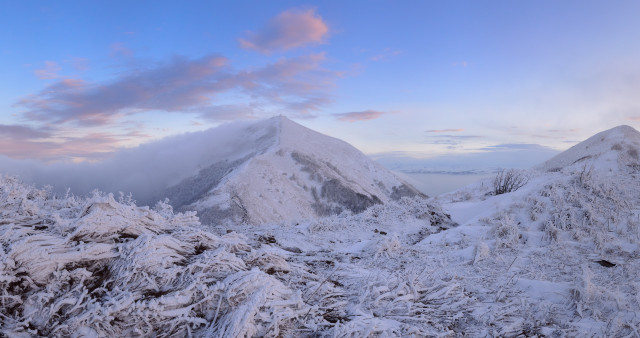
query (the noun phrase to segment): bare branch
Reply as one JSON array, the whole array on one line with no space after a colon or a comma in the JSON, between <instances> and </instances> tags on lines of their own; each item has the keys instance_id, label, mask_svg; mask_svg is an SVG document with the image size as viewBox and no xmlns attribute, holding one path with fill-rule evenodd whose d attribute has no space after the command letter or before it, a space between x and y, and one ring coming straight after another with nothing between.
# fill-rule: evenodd
<instances>
[{"instance_id":1,"label":"bare branch","mask_svg":"<svg viewBox=\"0 0 640 338\"><path fill-rule=\"evenodd\" d=\"M501 170L495 177L493 186L494 188L494 194L498 195L515 191L525 185L528 181L528 177L523 171L514 169L509 169L507 170Z\"/></svg>"}]
</instances>

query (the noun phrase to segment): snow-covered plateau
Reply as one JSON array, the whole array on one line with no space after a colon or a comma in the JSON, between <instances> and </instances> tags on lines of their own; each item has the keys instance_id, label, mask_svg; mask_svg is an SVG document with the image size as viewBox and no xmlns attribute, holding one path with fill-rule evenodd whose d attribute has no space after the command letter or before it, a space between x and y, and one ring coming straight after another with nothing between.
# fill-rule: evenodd
<instances>
[{"instance_id":1,"label":"snow-covered plateau","mask_svg":"<svg viewBox=\"0 0 640 338\"><path fill-rule=\"evenodd\" d=\"M523 184L517 190L498 194L494 178L429 199L340 140L319 135L279 117L253 124L245 142L246 153L229 151L226 169L215 175L220 157L183 178L190 189L167 188L183 202L160 201L153 207L141 207L128 197L96 192L88 197L58 194L47 188L35 188L7 175L0 180L0 335L12 337L51 336L97 337L108 336L318 337L458 337L640 337L640 132L623 125L596 135L528 171L506 171ZM228 217L199 219L195 211L206 213L210 207L239 207Z\"/></svg>"}]
</instances>

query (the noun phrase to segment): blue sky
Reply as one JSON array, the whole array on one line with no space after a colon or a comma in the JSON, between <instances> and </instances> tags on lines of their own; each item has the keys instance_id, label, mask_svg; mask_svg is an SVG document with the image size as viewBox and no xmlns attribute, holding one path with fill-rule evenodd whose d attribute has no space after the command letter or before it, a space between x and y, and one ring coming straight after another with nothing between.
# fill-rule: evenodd
<instances>
[{"instance_id":1,"label":"blue sky","mask_svg":"<svg viewBox=\"0 0 640 338\"><path fill-rule=\"evenodd\" d=\"M286 115L308 127L345 140L369 154L421 157L513 151L525 154L527 150L561 150L597 132L622 124L640 127L640 106L636 99L640 86L640 40L639 1L554 1L324 1L320 2L278 1L191 2L163 1L0 1L0 75L0 154L13 158L52 161L98 160L121 147L129 147L173 134L205 129L231 120Z\"/></svg>"}]
</instances>

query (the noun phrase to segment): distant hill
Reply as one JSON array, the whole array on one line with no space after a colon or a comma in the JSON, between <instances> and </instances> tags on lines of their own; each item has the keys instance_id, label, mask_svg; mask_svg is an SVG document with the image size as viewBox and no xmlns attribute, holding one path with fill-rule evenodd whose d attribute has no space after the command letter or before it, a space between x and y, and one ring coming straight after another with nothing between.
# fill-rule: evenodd
<instances>
[{"instance_id":1,"label":"distant hill","mask_svg":"<svg viewBox=\"0 0 640 338\"><path fill-rule=\"evenodd\" d=\"M622 125L599 133L561 153L540 165L538 168L547 171L556 171L564 169L570 169L574 167L593 166L595 170L620 171L637 170L640 166L640 132L629 126Z\"/></svg>"}]
</instances>

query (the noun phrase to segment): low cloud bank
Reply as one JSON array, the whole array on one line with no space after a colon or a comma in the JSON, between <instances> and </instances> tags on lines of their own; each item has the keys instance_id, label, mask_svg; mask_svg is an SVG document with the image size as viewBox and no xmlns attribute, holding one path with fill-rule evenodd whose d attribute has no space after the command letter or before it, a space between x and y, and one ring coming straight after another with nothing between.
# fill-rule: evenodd
<instances>
[{"instance_id":1,"label":"low cloud bank","mask_svg":"<svg viewBox=\"0 0 640 338\"><path fill-rule=\"evenodd\" d=\"M68 190L75 195L86 195L96 188L106 192L132 194L139 204L155 204L166 187L173 185L194 174L199 170L215 161L236 159L245 156L259 146L251 135L251 125L265 122L253 122L244 121L228 123L205 131L188 133L169 137L133 148L119 150L101 162L93 163L57 163L49 164L32 160L16 160L0 155L0 173L19 176L24 182L40 186L50 185L57 194L64 194Z\"/></svg>"},{"instance_id":2,"label":"low cloud bank","mask_svg":"<svg viewBox=\"0 0 640 338\"><path fill-rule=\"evenodd\" d=\"M372 155L373 158L384 166L392 170L408 173L424 172L479 173L490 173L500 168L530 168L543 162L555 156L560 151L534 144L502 144L482 148L472 153L451 154L427 158L421 158L415 157L410 153L399 152L381 153Z\"/></svg>"}]
</instances>

